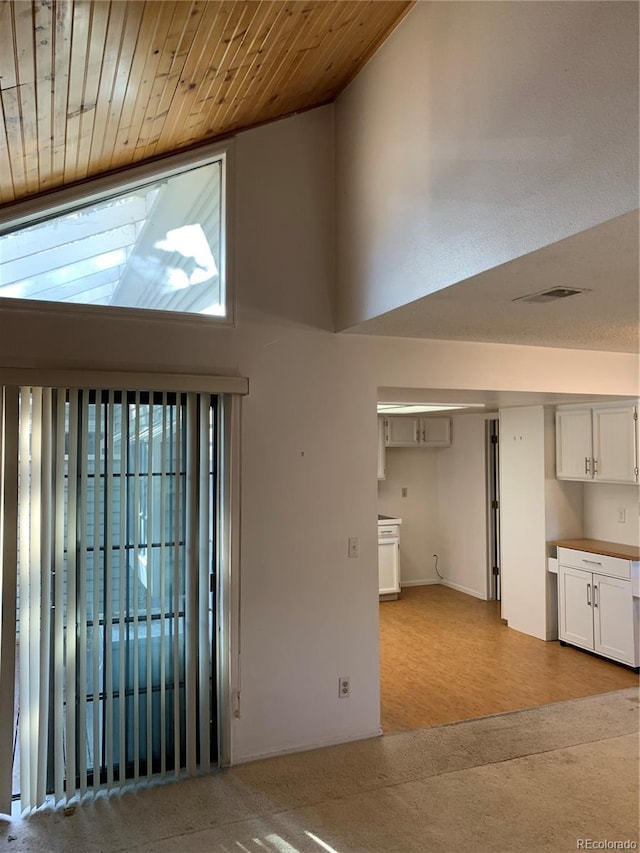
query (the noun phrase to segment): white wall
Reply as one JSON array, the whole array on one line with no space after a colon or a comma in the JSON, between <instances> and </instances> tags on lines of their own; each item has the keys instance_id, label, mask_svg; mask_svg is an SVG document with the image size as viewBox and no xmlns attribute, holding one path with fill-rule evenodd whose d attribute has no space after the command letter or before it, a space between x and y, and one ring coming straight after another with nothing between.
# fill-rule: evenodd
<instances>
[{"instance_id":1,"label":"white wall","mask_svg":"<svg viewBox=\"0 0 640 853\"><path fill-rule=\"evenodd\" d=\"M235 258L238 312L236 328L220 328L206 322L132 319L87 315L77 318L49 304L45 311L0 309L0 365L53 366L240 374L250 378L250 390L242 411L241 582L241 717L233 720L233 759L375 734L379 729L376 500L376 384L360 343L332 335L333 251L333 126L330 106L238 136L235 147ZM351 677L351 698L338 700L338 676ZM360 559L347 559L348 537L360 537Z\"/></svg>"},{"instance_id":2,"label":"white wall","mask_svg":"<svg viewBox=\"0 0 640 853\"><path fill-rule=\"evenodd\" d=\"M402 518L403 522L400 532L401 544L401 585L411 585L440 582L433 568L434 563L432 555L439 549L438 510L438 482L437 463L441 450L421 448L386 448L386 480L378 482L378 512L385 515L393 515ZM402 488L407 488L407 497L402 497Z\"/></svg>"},{"instance_id":3,"label":"white wall","mask_svg":"<svg viewBox=\"0 0 640 853\"><path fill-rule=\"evenodd\" d=\"M452 446L439 452L437 460L438 470L438 516L440 571L444 576L446 585L483 599L489 597L487 555L487 504L486 481L485 420L481 414L456 415L452 419Z\"/></svg>"},{"instance_id":4,"label":"white wall","mask_svg":"<svg viewBox=\"0 0 640 853\"><path fill-rule=\"evenodd\" d=\"M339 327L343 329L637 208L638 46L638 6L631 2L579 2L567 3L419 2L337 101L336 124L338 199L338 237Z\"/></svg>"},{"instance_id":5,"label":"white wall","mask_svg":"<svg viewBox=\"0 0 640 853\"><path fill-rule=\"evenodd\" d=\"M380 387L391 388L527 391L566 394L569 401L572 394L611 395L612 400L624 396L636 396L640 380L640 360L636 354L511 345L348 335L350 339L360 339L367 352L367 357Z\"/></svg>"},{"instance_id":6,"label":"white wall","mask_svg":"<svg viewBox=\"0 0 640 853\"><path fill-rule=\"evenodd\" d=\"M555 579L547 570L547 542L552 539L581 537L583 533L581 484L555 480L555 438L553 409L537 406L500 410L499 442L500 458L501 556L502 578L502 615L512 628L545 640L557 638L557 589Z\"/></svg>"},{"instance_id":7,"label":"white wall","mask_svg":"<svg viewBox=\"0 0 640 853\"><path fill-rule=\"evenodd\" d=\"M547 639L546 610L547 606L545 528L545 487L544 470L545 452L544 411L541 406L501 410L499 430L501 523L502 614L512 628L542 639Z\"/></svg>"},{"instance_id":8,"label":"white wall","mask_svg":"<svg viewBox=\"0 0 640 853\"><path fill-rule=\"evenodd\" d=\"M333 112L330 106L239 135L235 145L237 327L221 328L206 322L71 314L50 303L43 311L30 304L19 310L0 307L0 382L3 366L194 372L249 376L250 392L243 405L242 427L241 566L241 717L233 722L233 759L373 734L379 727L377 576L376 396L378 386L477 388L623 394L635 394L638 359L625 355L472 344L381 339L332 335L333 253ZM351 676L351 698L337 699L337 676ZM360 537L360 558L347 559L348 537Z\"/></svg>"},{"instance_id":9,"label":"white wall","mask_svg":"<svg viewBox=\"0 0 640 853\"><path fill-rule=\"evenodd\" d=\"M640 502L640 489L637 485L585 483L583 487L584 519L584 536L591 538L628 545L640 546L640 521L639 516ZM618 513L621 508L625 513L625 523L618 522Z\"/></svg>"}]
</instances>

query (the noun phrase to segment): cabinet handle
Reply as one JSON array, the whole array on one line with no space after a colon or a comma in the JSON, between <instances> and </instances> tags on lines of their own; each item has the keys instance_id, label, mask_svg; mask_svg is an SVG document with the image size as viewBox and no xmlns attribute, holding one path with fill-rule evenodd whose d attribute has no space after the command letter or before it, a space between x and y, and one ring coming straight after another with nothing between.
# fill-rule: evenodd
<instances>
[{"instance_id":1,"label":"cabinet handle","mask_svg":"<svg viewBox=\"0 0 640 853\"><path fill-rule=\"evenodd\" d=\"M587 605L590 606L591 606L591 599L590 597L591 583L587 584Z\"/></svg>"},{"instance_id":2,"label":"cabinet handle","mask_svg":"<svg viewBox=\"0 0 640 853\"><path fill-rule=\"evenodd\" d=\"M597 464L598 466L598 462L597 458L593 458L593 472L594 476L598 473L598 469Z\"/></svg>"},{"instance_id":3,"label":"cabinet handle","mask_svg":"<svg viewBox=\"0 0 640 853\"><path fill-rule=\"evenodd\" d=\"M591 474L590 469L590 461L589 457L585 457L585 475Z\"/></svg>"},{"instance_id":4,"label":"cabinet handle","mask_svg":"<svg viewBox=\"0 0 640 853\"><path fill-rule=\"evenodd\" d=\"M593 599L594 607L597 608L598 606L597 596L598 592L598 586L594 584L593 591Z\"/></svg>"},{"instance_id":5,"label":"cabinet handle","mask_svg":"<svg viewBox=\"0 0 640 853\"><path fill-rule=\"evenodd\" d=\"M582 561L588 564L593 565L602 566L602 565L601 561L590 560L582 557Z\"/></svg>"},{"instance_id":6,"label":"cabinet handle","mask_svg":"<svg viewBox=\"0 0 640 853\"><path fill-rule=\"evenodd\" d=\"M426 430L427 429L423 428L422 435L422 439L423 443L426 443Z\"/></svg>"}]
</instances>

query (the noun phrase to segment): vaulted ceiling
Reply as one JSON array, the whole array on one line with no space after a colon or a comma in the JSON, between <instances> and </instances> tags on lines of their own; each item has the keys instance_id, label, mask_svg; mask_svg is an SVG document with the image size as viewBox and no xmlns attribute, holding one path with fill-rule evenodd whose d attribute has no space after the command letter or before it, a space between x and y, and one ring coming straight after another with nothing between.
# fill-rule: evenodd
<instances>
[{"instance_id":1,"label":"vaulted ceiling","mask_svg":"<svg viewBox=\"0 0 640 853\"><path fill-rule=\"evenodd\" d=\"M214 139L236 131L332 101L341 92L413 4L413 0L248 0L112 0L1 0L0 15L0 206Z\"/></svg>"}]
</instances>

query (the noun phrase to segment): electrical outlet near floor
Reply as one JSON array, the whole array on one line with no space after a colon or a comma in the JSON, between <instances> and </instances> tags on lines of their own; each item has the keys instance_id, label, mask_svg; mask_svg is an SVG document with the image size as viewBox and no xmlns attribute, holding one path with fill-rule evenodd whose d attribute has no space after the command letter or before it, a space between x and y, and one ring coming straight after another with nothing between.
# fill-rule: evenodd
<instances>
[{"instance_id":1,"label":"electrical outlet near floor","mask_svg":"<svg viewBox=\"0 0 640 853\"><path fill-rule=\"evenodd\" d=\"M339 698L348 698L350 695L350 678L347 676L339 677Z\"/></svg>"}]
</instances>

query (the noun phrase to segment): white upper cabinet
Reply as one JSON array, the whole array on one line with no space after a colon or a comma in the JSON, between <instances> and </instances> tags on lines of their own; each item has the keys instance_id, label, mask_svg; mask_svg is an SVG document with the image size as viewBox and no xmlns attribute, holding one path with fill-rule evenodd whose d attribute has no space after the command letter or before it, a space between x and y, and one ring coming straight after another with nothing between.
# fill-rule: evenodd
<instances>
[{"instance_id":1,"label":"white upper cabinet","mask_svg":"<svg viewBox=\"0 0 640 853\"><path fill-rule=\"evenodd\" d=\"M635 455L637 420L634 419L637 411L635 406L625 404L614 407L593 407L593 455L594 479L607 482L632 483L637 482L637 462Z\"/></svg>"},{"instance_id":2,"label":"white upper cabinet","mask_svg":"<svg viewBox=\"0 0 640 853\"><path fill-rule=\"evenodd\" d=\"M385 447L440 447L451 446L451 419L447 417L437 417L423 418L404 416L391 417L384 418L385 430Z\"/></svg>"},{"instance_id":3,"label":"white upper cabinet","mask_svg":"<svg viewBox=\"0 0 640 853\"><path fill-rule=\"evenodd\" d=\"M594 481L613 483L638 483L637 436L637 406L630 402L577 407L558 407L556 411L556 474L559 479Z\"/></svg>"},{"instance_id":4,"label":"white upper cabinet","mask_svg":"<svg viewBox=\"0 0 640 853\"><path fill-rule=\"evenodd\" d=\"M591 464L592 454L592 413L590 408L584 409L566 410L556 409L556 473L558 479L585 480L592 480Z\"/></svg>"},{"instance_id":5,"label":"white upper cabinet","mask_svg":"<svg viewBox=\"0 0 640 853\"><path fill-rule=\"evenodd\" d=\"M451 419L447 417L438 417L436 418L421 418L422 440L422 446L449 446L451 443Z\"/></svg>"},{"instance_id":6,"label":"white upper cabinet","mask_svg":"<svg viewBox=\"0 0 640 853\"><path fill-rule=\"evenodd\" d=\"M420 443L420 419L416 417L403 417L388 417L384 419L385 433L385 445L388 447L418 447Z\"/></svg>"}]
</instances>

